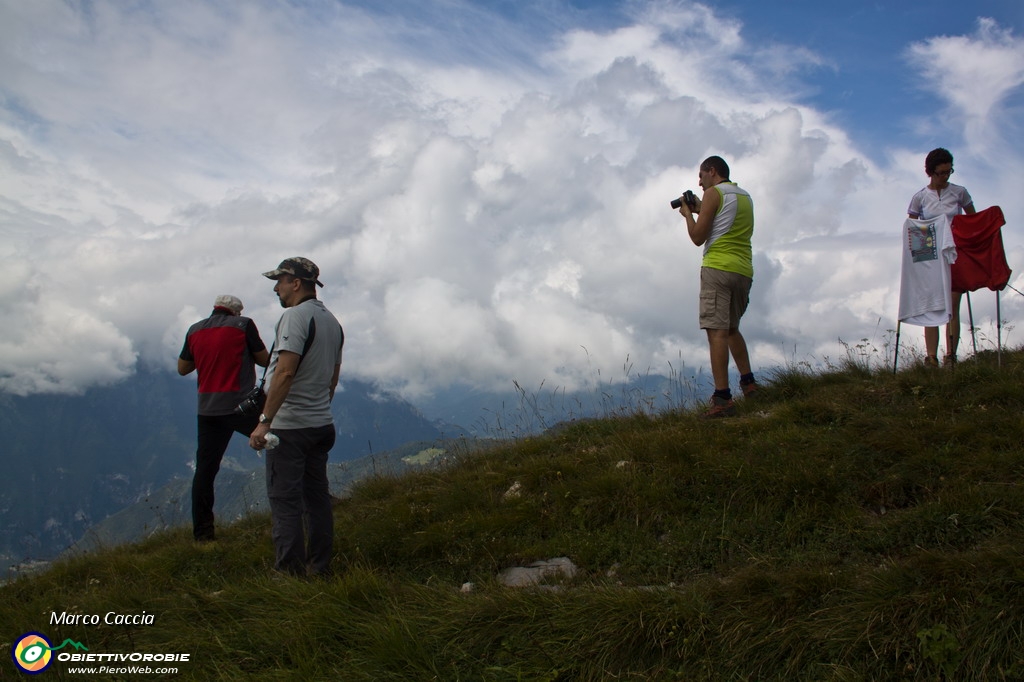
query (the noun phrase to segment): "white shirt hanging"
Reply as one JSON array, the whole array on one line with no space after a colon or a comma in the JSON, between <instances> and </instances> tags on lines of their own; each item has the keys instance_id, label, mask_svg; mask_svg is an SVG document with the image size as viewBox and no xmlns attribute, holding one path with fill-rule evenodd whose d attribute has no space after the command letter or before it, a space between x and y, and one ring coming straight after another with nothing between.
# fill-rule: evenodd
<instances>
[{"instance_id":1,"label":"white shirt hanging","mask_svg":"<svg viewBox=\"0 0 1024 682\"><path fill-rule=\"evenodd\" d=\"M906 219L902 232L902 269L899 310L899 321L910 324L928 327L937 327L948 323L952 313L952 303L950 265L955 262L957 256L948 216L940 215L929 220Z\"/></svg>"}]
</instances>

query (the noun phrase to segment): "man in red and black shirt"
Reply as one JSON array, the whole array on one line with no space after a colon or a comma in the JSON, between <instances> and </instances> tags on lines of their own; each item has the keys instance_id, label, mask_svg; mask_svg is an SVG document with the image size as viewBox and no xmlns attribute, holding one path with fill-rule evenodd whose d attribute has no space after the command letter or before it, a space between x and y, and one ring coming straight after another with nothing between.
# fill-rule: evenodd
<instances>
[{"instance_id":1,"label":"man in red and black shirt","mask_svg":"<svg viewBox=\"0 0 1024 682\"><path fill-rule=\"evenodd\" d=\"M240 315L243 305L236 296L222 295L216 298L213 311L209 317L196 323L189 328L178 362L178 373L183 376L198 370L198 444L192 490L193 537L200 542L214 540L214 481L232 434L236 432L248 437L257 425L257 414L245 415L236 413L235 409L255 385L256 376L254 363L266 368L269 361L269 354L253 321Z\"/></svg>"}]
</instances>

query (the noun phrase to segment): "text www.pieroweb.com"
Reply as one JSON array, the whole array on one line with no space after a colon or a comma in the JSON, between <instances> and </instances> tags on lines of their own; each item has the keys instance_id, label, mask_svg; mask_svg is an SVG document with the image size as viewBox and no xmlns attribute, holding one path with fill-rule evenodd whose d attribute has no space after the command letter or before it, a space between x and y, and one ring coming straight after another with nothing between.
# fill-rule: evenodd
<instances>
[{"instance_id":1,"label":"text www.pieroweb.com","mask_svg":"<svg viewBox=\"0 0 1024 682\"><path fill-rule=\"evenodd\" d=\"M68 667L67 674L98 675L170 675L178 673L178 669L173 667L129 666L101 666L97 667Z\"/></svg>"}]
</instances>

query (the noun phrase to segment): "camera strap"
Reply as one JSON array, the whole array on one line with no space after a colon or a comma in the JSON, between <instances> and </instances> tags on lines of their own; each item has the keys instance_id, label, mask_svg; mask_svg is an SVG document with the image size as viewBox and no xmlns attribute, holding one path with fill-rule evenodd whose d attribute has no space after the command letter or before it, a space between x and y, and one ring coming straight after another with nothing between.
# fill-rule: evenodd
<instances>
[{"instance_id":1,"label":"camera strap","mask_svg":"<svg viewBox=\"0 0 1024 682\"><path fill-rule=\"evenodd\" d=\"M261 393L263 389L266 379L266 375L269 368L270 362L269 360L273 352L274 344L272 344L268 358L267 366L264 367L262 375L258 387ZM276 338L275 341L276 344Z\"/></svg>"}]
</instances>

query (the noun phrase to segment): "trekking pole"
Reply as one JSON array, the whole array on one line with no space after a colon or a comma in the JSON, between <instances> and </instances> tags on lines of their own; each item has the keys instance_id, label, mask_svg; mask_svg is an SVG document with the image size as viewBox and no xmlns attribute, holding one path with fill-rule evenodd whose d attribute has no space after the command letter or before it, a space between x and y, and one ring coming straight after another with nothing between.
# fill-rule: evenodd
<instances>
[{"instance_id":1,"label":"trekking pole","mask_svg":"<svg viewBox=\"0 0 1024 682\"><path fill-rule=\"evenodd\" d=\"M895 375L897 371L900 336L901 326L901 321L898 320L897 324L895 344L894 360L893 373Z\"/></svg>"},{"instance_id":2,"label":"trekking pole","mask_svg":"<svg viewBox=\"0 0 1024 682\"><path fill-rule=\"evenodd\" d=\"M997 329L997 366L1001 368L1001 320L1000 293L997 289L996 294Z\"/></svg>"},{"instance_id":3,"label":"trekking pole","mask_svg":"<svg viewBox=\"0 0 1024 682\"><path fill-rule=\"evenodd\" d=\"M977 352L977 348L971 301L970 292L966 292L969 316L969 323L971 334L973 351L976 356Z\"/></svg>"}]
</instances>

